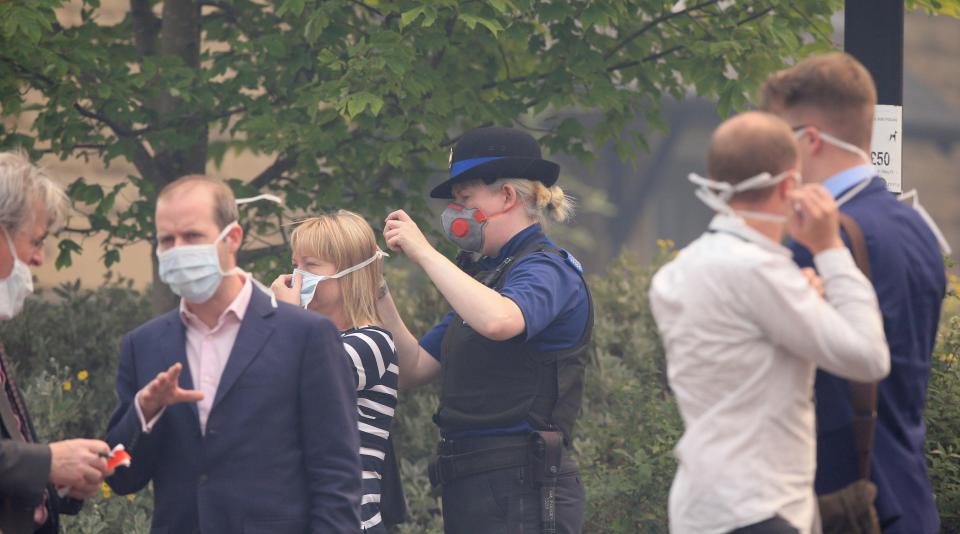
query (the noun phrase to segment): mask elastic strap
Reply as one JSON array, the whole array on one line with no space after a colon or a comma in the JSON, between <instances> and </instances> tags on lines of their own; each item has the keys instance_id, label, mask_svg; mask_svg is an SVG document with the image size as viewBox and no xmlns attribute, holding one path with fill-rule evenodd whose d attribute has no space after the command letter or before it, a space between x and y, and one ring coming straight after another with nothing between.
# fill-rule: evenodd
<instances>
[{"instance_id":1,"label":"mask elastic strap","mask_svg":"<svg viewBox=\"0 0 960 534\"><path fill-rule=\"evenodd\" d=\"M825 142L843 150L845 150L861 157L866 164L871 165L872 163L870 157L865 151L853 144L842 140L828 133L822 131L818 131L819 135ZM808 130L804 129L799 131L794 135L799 140Z\"/></svg>"},{"instance_id":2,"label":"mask elastic strap","mask_svg":"<svg viewBox=\"0 0 960 534\"><path fill-rule=\"evenodd\" d=\"M716 212L732 216L738 215L743 217L783 223L787 221L787 217L774 214L744 210L735 210L729 206L728 201L735 194L744 191L771 187L781 182L793 171L789 170L776 175L765 172L747 179L735 185L725 182L717 181L691 173L687 176L690 182L700 186L695 192L696 196L709 207Z\"/></svg>"},{"instance_id":3,"label":"mask elastic strap","mask_svg":"<svg viewBox=\"0 0 960 534\"><path fill-rule=\"evenodd\" d=\"M329 276L329 279L338 279L351 273L361 269L367 266L379 258L389 257L389 255L378 248L373 256L362 262L337 273Z\"/></svg>"},{"instance_id":4,"label":"mask elastic strap","mask_svg":"<svg viewBox=\"0 0 960 534\"><path fill-rule=\"evenodd\" d=\"M523 206L526 202L522 199L518 199L520 200L513 205L499 212L490 215L484 214L484 221L486 221L499 216L507 213L519 207Z\"/></svg>"},{"instance_id":5,"label":"mask elastic strap","mask_svg":"<svg viewBox=\"0 0 960 534\"><path fill-rule=\"evenodd\" d=\"M240 227L238 220L233 222L224 227L223 229L213 243L215 244L224 239L228 234L233 227Z\"/></svg>"},{"instance_id":6,"label":"mask elastic strap","mask_svg":"<svg viewBox=\"0 0 960 534\"><path fill-rule=\"evenodd\" d=\"M14 243L13 239L11 235L5 227L1 227L4 233L6 238L8 248L11 254L12 259L15 261L19 260Z\"/></svg>"},{"instance_id":7,"label":"mask elastic strap","mask_svg":"<svg viewBox=\"0 0 960 534\"><path fill-rule=\"evenodd\" d=\"M274 195L270 194L261 194L256 196L252 197L236 199L235 202L237 205L241 205L250 203L255 202L259 200L268 200L282 206L284 202L280 198Z\"/></svg>"},{"instance_id":8,"label":"mask elastic strap","mask_svg":"<svg viewBox=\"0 0 960 534\"><path fill-rule=\"evenodd\" d=\"M235 199L235 204L240 205L247 204L261 200L267 200L282 206L284 201L277 196L270 194L261 194L253 197L241 198ZM270 296L271 300L271 304L274 309L278 307L276 296L269 288L250 274L249 278L261 291ZM239 221L234 221L222 231L216 242L218 242L225 237L233 226L239 226ZM246 275L247 273L238 267L236 267L223 274L223 276L234 274Z\"/></svg>"},{"instance_id":9,"label":"mask elastic strap","mask_svg":"<svg viewBox=\"0 0 960 534\"><path fill-rule=\"evenodd\" d=\"M914 189L899 196L898 200L903 201L912 200L912 207L921 217L935 236L943 253L949 256L952 254L952 249L938 226L930 215L920 203L917 190Z\"/></svg>"}]
</instances>

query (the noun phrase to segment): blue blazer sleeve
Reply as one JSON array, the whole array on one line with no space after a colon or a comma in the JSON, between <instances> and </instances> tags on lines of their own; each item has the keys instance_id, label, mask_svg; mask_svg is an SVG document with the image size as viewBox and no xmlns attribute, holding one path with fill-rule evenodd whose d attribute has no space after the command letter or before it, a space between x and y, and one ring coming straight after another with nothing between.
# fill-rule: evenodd
<instances>
[{"instance_id":1,"label":"blue blazer sleeve","mask_svg":"<svg viewBox=\"0 0 960 534\"><path fill-rule=\"evenodd\" d=\"M159 448L160 434L162 430L162 420L155 425L150 434L144 434L134 404L134 397L141 387L137 379L134 345L131 333L123 338L117 377L116 388L118 403L109 421L106 437L107 443L112 447L119 443L123 443L133 459L130 467L118 469L107 481L111 488L118 494L127 494L136 492L145 487L152 477Z\"/></svg>"},{"instance_id":2,"label":"blue blazer sleeve","mask_svg":"<svg viewBox=\"0 0 960 534\"><path fill-rule=\"evenodd\" d=\"M324 321L312 329L307 348L302 356L299 389L302 434L301 438L310 496L310 531L314 533L356 532L360 524L361 472L357 401L353 372L339 334L329 321Z\"/></svg>"}]
</instances>

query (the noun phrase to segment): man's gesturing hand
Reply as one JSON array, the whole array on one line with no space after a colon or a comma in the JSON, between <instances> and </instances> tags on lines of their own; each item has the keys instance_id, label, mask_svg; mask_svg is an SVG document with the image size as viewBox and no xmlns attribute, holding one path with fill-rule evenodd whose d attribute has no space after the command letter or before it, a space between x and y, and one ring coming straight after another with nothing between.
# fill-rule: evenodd
<instances>
[{"instance_id":1,"label":"man's gesturing hand","mask_svg":"<svg viewBox=\"0 0 960 534\"><path fill-rule=\"evenodd\" d=\"M185 402L198 402L204 398L204 394L196 390L186 390L179 387L179 377L182 370L182 363L176 363L166 371L160 373L140 391L139 398L140 407L145 419L149 422L163 407Z\"/></svg>"}]
</instances>

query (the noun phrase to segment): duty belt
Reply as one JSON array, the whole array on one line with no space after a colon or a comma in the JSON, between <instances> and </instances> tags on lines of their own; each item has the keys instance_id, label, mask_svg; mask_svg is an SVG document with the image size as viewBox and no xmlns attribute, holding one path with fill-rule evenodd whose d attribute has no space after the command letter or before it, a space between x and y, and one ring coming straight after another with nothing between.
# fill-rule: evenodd
<instances>
[{"instance_id":1,"label":"duty belt","mask_svg":"<svg viewBox=\"0 0 960 534\"><path fill-rule=\"evenodd\" d=\"M510 468L533 465L533 480L539 485L541 496L541 522L543 534L556 534L556 489L564 445L562 432L554 431L540 431L528 436L486 437L461 440L440 440L437 458L429 464L429 477L433 486L450 483L456 480L477 474Z\"/></svg>"},{"instance_id":2,"label":"duty belt","mask_svg":"<svg viewBox=\"0 0 960 534\"><path fill-rule=\"evenodd\" d=\"M438 445L436 458L429 464L429 476L433 486L450 483L456 480L481 473L529 465L531 458L531 439L527 436L511 436L507 437L484 437L460 440L441 440Z\"/></svg>"}]
</instances>

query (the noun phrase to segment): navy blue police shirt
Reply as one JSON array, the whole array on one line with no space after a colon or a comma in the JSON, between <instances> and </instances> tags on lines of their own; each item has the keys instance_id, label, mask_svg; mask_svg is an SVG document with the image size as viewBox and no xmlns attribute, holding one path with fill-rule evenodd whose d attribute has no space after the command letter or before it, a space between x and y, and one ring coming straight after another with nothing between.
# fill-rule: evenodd
<instances>
[{"instance_id":1,"label":"navy blue police shirt","mask_svg":"<svg viewBox=\"0 0 960 534\"><path fill-rule=\"evenodd\" d=\"M580 264L565 250L561 255L545 252L539 252L528 255L519 260L507 274L500 294L514 301L522 312L526 328L522 336L538 350L546 352L572 348L580 342L589 318L589 302ZM539 234L539 238L529 243L542 243L552 248L560 248L544 235L540 224L533 224L515 235L503 246L497 256L480 258L477 267L481 270L493 270L506 258L519 252L521 247L530 239ZM451 311L420 339L420 345L436 359L441 360L441 344L447 328L455 313ZM447 438L460 438L473 435L492 435L522 433L533 429L525 423L515 427L499 429L480 429L443 435Z\"/></svg>"},{"instance_id":2,"label":"navy blue police shirt","mask_svg":"<svg viewBox=\"0 0 960 534\"><path fill-rule=\"evenodd\" d=\"M936 238L918 214L886 190L885 183L873 172L866 174L869 184L839 208L861 226L867 246L873 285L877 294L891 356L891 372L878 386L878 414L870 476L879 490L875 503L884 534L905 533L929 534L939 531L940 523L926 467L924 409L931 366L931 360L946 283L945 269ZM817 466L815 489L818 494L833 492L857 480L859 476L852 426L852 412L847 381L818 369L815 384L817 430ZM823 183L836 198L855 187L853 176L861 169L852 169ZM810 252L795 242L789 245L800 268L814 266Z\"/></svg>"}]
</instances>

